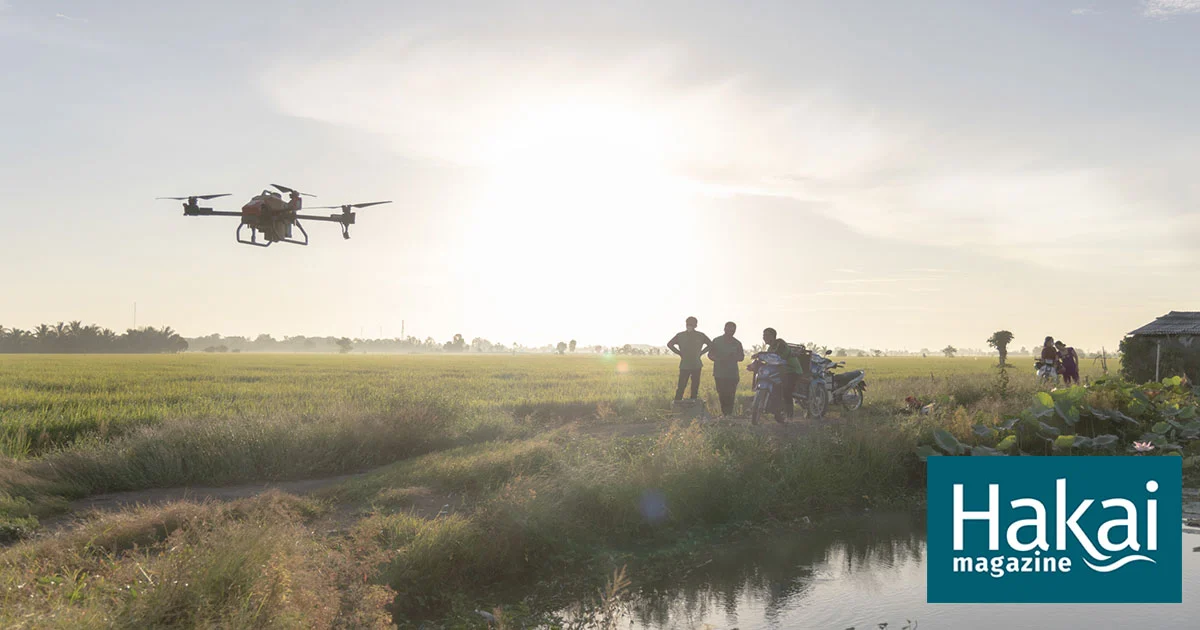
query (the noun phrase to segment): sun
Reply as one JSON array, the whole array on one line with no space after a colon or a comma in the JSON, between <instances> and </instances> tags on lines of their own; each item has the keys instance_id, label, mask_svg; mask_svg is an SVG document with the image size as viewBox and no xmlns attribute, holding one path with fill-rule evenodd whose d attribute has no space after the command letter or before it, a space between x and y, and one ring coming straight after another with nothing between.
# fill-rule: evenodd
<instances>
[{"instance_id":1,"label":"sun","mask_svg":"<svg viewBox=\"0 0 1200 630\"><path fill-rule=\"evenodd\" d=\"M667 125L649 112L626 106L587 103L532 107L484 140L486 175L463 229L467 247L463 262L470 267L477 286L509 285L517 278L547 286L588 286L585 295L620 295L634 300L652 297L658 289L660 272L677 264L678 246L692 237L687 219L686 186L674 171ZM527 310L551 299L534 291L500 292L487 288L494 305ZM557 295L553 306L561 308L564 299L582 310L595 311L585 297Z\"/></svg>"},{"instance_id":2,"label":"sun","mask_svg":"<svg viewBox=\"0 0 1200 630\"><path fill-rule=\"evenodd\" d=\"M622 108L587 105L543 107L501 129L489 140L486 179L473 211L473 232L481 232L485 240L499 240L549 248L553 242L568 241L573 247L604 247L626 239L661 236L680 219L682 185L672 172L666 138L652 116Z\"/></svg>"}]
</instances>

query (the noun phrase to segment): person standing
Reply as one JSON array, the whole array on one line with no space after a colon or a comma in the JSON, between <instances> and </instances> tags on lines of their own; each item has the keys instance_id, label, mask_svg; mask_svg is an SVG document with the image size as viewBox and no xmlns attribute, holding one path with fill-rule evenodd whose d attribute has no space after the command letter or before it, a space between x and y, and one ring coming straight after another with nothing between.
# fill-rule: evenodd
<instances>
[{"instance_id":1,"label":"person standing","mask_svg":"<svg viewBox=\"0 0 1200 630\"><path fill-rule=\"evenodd\" d=\"M1074 348L1066 346L1065 343L1060 340L1055 342L1058 357L1062 367L1061 371L1065 384L1069 385L1073 383L1077 386L1080 382L1078 358Z\"/></svg>"},{"instance_id":2,"label":"person standing","mask_svg":"<svg viewBox=\"0 0 1200 630\"><path fill-rule=\"evenodd\" d=\"M695 329L699 323L695 317L688 317L685 322L686 330L676 334L667 344L668 349L681 357L679 378L675 397L675 401L681 401L690 378L691 384L690 400L696 400L698 396L699 382L702 369L701 356L706 353L712 341L703 333Z\"/></svg>"},{"instance_id":3,"label":"person standing","mask_svg":"<svg viewBox=\"0 0 1200 630\"><path fill-rule=\"evenodd\" d=\"M791 350L787 342L777 336L777 331L772 328L765 328L763 334L763 340L767 347L767 351L776 354L787 362L788 368L784 373L784 379L783 386L785 394L782 398L783 411L790 420L794 415L794 405L793 396L803 373L802 365L799 359Z\"/></svg>"},{"instance_id":4,"label":"person standing","mask_svg":"<svg viewBox=\"0 0 1200 630\"><path fill-rule=\"evenodd\" d=\"M724 334L712 340L708 354L713 363L713 375L720 402L723 417L731 417L733 413L736 392L740 378L738 363L745 360L744 350L740 341L735 338L736 326L735 322L726 322L724 329Z\"/></svg>"},{"instance_id":5,"label":"person standing","mask_svg":"<svg viewBox=\"0 0 1200 630\"><path fill-rule=\"evenodd\" d=\"M1058 352L1052 336L1046 336L1041 354L1041 362L1043 366L1048 366L1052 369L1050 373L1055 381L1058 379L1060 366Z\"/></svg>"},{"instance_id":6,"label":"person standing","mask_svg":"<svg viewBox=\"0 0 1200 630\"><path fill-rule=\"evenodd\" d=\"M1041 355L1041 359L1043 363L1053 365L1057 370L1059 359L1057 345L1052 336L1046 336Z\"/></svg>"}]
</instances>

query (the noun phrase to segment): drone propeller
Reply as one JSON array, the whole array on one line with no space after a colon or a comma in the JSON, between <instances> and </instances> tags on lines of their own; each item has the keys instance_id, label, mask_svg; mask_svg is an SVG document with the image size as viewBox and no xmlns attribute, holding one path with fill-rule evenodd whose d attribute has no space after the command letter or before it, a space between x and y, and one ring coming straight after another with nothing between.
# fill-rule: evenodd
<instances>
[{"instance_id":1,"label":"drone propeller","mask_svg":"<svg viewBox=\"0 0 1200 630\"><path fill-rule=\"evenodd\" d=\"M315 197L317 196L307 193L303 193L297 190L284 186L276 184L271 184L276 188L282 192L287 193L295 193L302 196Z\"/></svg>"},{"instance_id":2,"label":"drone propeller","mask_svg":"<svg viewBox=\"0 0 1200 630\"><path fill-rule=\"evenodd\" d=\"M221 194L197 195L182 197L158 197L155 199L164 200L187 200L194 199L207 200L226 196L230 196L230 193L225 193Z\"/></svg>"},{"instance_id":3,"label":"drone propeller","mask_svg":"<svg viewBox=\"0 0 1200 630\"><path fill-rule=\"evenodd\" d=\"M347 213L352 208L364 208L377 205L392 203L392 201L382 201L348 204L337 206L308 207L307 209L340 209Z\"/></svg>"}]
</instances>

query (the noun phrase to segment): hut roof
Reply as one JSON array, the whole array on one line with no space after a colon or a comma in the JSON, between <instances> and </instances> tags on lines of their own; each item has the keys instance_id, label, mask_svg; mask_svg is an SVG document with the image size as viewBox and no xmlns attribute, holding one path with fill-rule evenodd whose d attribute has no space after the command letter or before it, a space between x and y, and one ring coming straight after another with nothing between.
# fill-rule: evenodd
<instances>
[{"instance_id":1,"label":"hut roof","mask_svg":"<svg viewBox=\"0 0 1200 630\"><path fill-rule=\"evenodd\" d=\"M1173 311L1150 323L1129 333L1130 335L1153 336L1184 335L1200 335L1200 312Z\"/></svg>"}]
</instances>

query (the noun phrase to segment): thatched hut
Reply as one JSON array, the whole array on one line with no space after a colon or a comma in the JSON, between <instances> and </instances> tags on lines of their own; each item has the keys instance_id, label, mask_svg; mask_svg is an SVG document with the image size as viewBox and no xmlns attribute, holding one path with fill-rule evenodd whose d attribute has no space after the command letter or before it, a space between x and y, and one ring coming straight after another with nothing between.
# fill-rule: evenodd
<instances>
[{"instance_id":1,"label":"thatched hut","mask_svg":"<svg viewBox=\"0 0 1200 630\"><path fill-rule=\"evenodd\" d=\"M1200 312L1173 311L1133 331L1121 342L1122 358L1122 373L1127 379L1142 382L1173 376L1185 376L1195 383L1200 381Z\"/></svg>"}]
</instances>

